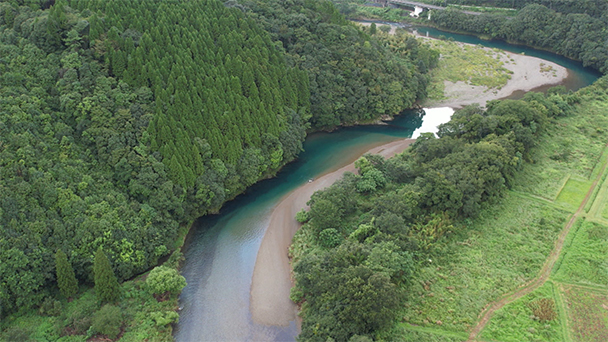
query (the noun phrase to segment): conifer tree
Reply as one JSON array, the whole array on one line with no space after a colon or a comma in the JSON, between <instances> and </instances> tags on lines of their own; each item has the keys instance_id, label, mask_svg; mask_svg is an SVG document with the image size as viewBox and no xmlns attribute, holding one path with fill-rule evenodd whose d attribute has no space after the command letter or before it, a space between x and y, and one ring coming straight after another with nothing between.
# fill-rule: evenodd
<instances>
[{"instance_id":1,"label":"conifer tree","mask_svg":"<svg viewBox=\"0 0 608 342\"><path fill-rule=\"evenodd\" d=\"M97 297L100 302L112 302L119 298L119 285L113 270L106 255L100 246L95 255L94 264L94 270L95 290Z\"/></svg>"},{"instance_id":2,"label":"conifer tree","mask_svg":"<svg viewBox=\"0 0 608 342\"><path fill-rule=\"evenodd\" d=\"M78 282L75 276L72 266L69 262L65 253L59 248L56 253L55 259L56 263L56 273L58 286L62 295L67 298L74 296L78 291Z\"/></svg>"}]
</instances>

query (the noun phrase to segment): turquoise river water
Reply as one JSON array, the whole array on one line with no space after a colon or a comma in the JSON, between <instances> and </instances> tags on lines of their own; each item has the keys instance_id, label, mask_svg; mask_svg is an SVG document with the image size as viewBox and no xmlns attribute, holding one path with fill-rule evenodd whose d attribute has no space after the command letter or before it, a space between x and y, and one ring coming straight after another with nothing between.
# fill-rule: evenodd
<instances>
[{"instance_id":1,"label":"turquoise river water","mask_svg":"<svg viewBox=\"0 0 608 342\"><path fill-rule=\"evenodd\" d=\"M432 127L437 125L437 119L444 121L453 113L450 108L430 109L405 112L387 125L377 125L342 128L332 133L318 133L309 135L304 144L305 149L298 160L286 166L275 178L263 181L250 188L247 192L225 205L220 214L203 217L194 224L186 245L185 253L186 261L182 271L188 283L180 298L180 320L175 331L176 341L293 341L298 332L295 321L285 327L262 326L253 322L249 311L251 279L258 250L268 223L270 212L282 197L311 179L344 166L372 147L398 139L411 137L415 130L422 125ZM570 76L565 85L570 89L575 90L596 80L599 75L578 63L550 53L504 43L483 41L472 37L447 33L432 29L418 28L419 33L432 36L444 35L459 41L493 47L534 56L555 62L570 69Z\"/></svg>"}]
</instances>

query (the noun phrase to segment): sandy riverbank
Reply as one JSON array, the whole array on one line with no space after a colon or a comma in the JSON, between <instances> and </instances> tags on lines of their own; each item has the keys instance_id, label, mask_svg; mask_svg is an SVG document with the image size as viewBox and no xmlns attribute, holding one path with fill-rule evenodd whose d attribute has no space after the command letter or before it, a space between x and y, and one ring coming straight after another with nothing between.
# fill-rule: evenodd
<instances>
[{"instance_id":1,"label":"sandy riverbank","mask_svg":"<svg viewBox=\"0 0 608 342\"><path fill-rule=\"evenodd\" d=\"M263 238L257 257L252 280L250 306L252 317L257 324L286 326L296 318L296 306L288 297L292 286L291 275L291 270L287 253L293 237L300 225L295 219L296 213L306 206L307 202L315 191L328 187L341 177L346 172L355 172L354 159L350 164L320 177L298 188L285 196L273 210L268 227ZM416 140L412 139L403 139L370 149L368 153L379 154L387 158L403 151Z\"/></svg>"},{"instance_id":2,"label":"sandy riverbank","mask_svg":"<svg viewBox=\"0 0 608 342\"><path fill-rule=\"evenodd\" d=\"M501 89L470 85L461 81L454 83L455 82L444 81L445 88L444 94L447 99L443 100L435 101L430 100L424 103L424 107L432 107L445 106L455 108L460 108L470 104L477 103L483 106L489 101L508 97L517 91L528 91L545 86L562 84L568 76L568 70L558 64L538 58L519 54L510 53L505 51L505 52L498 54L506 69L512 71L511 78ZM490 51L489 47L483 50Z\"/></svg>"}]
</instances>

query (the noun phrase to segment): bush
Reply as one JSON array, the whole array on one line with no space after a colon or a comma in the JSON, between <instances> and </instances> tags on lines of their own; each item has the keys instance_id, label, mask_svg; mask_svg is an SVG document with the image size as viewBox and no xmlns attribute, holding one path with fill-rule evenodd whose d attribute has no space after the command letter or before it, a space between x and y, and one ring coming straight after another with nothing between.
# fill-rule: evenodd
<instances>
[{"instance_id":1,"label":"bush","mask_svg":"<svg viewBox=\"0 0 608 342\"><path fill-rule=\"evenodd\" d=\"M186 285L186 281L184 277L180 275L178 271L175 269L164 266L158 266L151 271L146 280L146 284L151 294L156 295L160 295L165 298L168 295L178 295Z\"/></svg>"},{"instance_id":2,"label":"bush","mask_svg":"<svg viewBox=\"0 0 608 342\"><path fill-rule=\"evenodd\" d=\"M542 322L552 321L557 318L557 314L555 308L555 303L553 299L547 298L542 298L529 303L529 306L533 313L535 317Z\"/></svg>"},{"instance_id":3,"label":"bush","mask_svg":"<svg viewBox=\"0 0 608 342\"><path fill-rule=\"evenodd\" d=\"M290 300L297 304L300 304L304 299L304 294L302 290L297 287L292 287L290 291Z\"/></svg>"},{"instance_id":4,"label":"bush","mask_svg":"<svg viewBox=\"0 0 608 342\"><path fill-rule=\"evenodd\" d=\"M122 313L119 307L107 304L94 314L91 328L93 333L98 333L106 336L111 339L115 339L119 335L122 322Z\"/></svg>"},{"instance_id":5,"label":"bush","mask_svg":"<svg viewBox=\"0 0 608 342\"><path fill-rule=\"evenodd\" d=\"M72 303L73 307L69 315L64 322L65 326L71 327L70 328L69 334L76 334L80 335L85 334L91 325L91 318L98 306L96 299L93 295L86 295L86 294L76 301ZM63 330L63 327L59 328Z\"/></svg>"},{"instance_id":6,"label":"bush","mask_svg":"<svg viewBox=\"0 0 608 342\"><path fill-rule=\"evenodd\" d=\"M176 249L171 255L169 258L163 265L171 268L178 269L182 266L181 265L185 259L184 255L183 254L180 249Z\"/></svg>"},{"instance_id":7,"label":"bush","mask_svg":"<svg viewBox=\"0 0 608 342\"><path fill-rule=\"evenodd\" d=\"M50 297L47 297L41 305L39 309L39 311L40 315L45 316L58 316L61 314L62 306L60 302Z\"/></svg>"},{"instance_id":8,"label":"bush","mask_svg":"<svg viewBox=\"0 0 608 342\"><path fill-rule=\"evenodd\" d=\"M319 237L319 244L324 247L328 248L332 248L335 247L340 244L342 238L338 231L334 228L328 228L320 232Z\"/></svg>"},{"instance_id":9,"label":"bush","mask_svg":"<svg viewBox=\"0 0 608 342\"><path fill-rule=\"evenodd\" d=\"M296 215L296 220L300 223L305 223L309 221L309 218L308 213L305 209L301 209Z\"/></svg>"},{"instance_id":10,"label":"bush","mask_svg":"<svg viewBox=\"0 0 608 342\"><path fill-rule=\"evenodd\" d=\"M30 336L30 331L27 330L23 328L16 326L7 329L1 336L3 341L9 341L7 342L16 341L22 341L24 342L31 341Z\"/></svg>"},{"instance_id":11,"label":"bush","mask_svg":"<svg viewBox=\"0 0 608 342\"><path fill-rule=\"evenodd\" d=\"M152 312L151 311L150 316L155 322L157 327L162 327L173 323L177 323L179 319L179 315L177 312L171 311L165 311L163 312Z\"/></svg>"}]
</instances>

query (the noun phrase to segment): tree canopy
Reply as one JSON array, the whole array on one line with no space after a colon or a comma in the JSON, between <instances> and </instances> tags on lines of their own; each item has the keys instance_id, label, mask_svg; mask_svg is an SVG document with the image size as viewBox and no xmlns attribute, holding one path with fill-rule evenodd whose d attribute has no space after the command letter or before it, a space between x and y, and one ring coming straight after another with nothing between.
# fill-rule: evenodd
<instances>
[{"instance_id":1,"label":"tree canopy","mask_svg":"<svg viewBox=\"0 0 608 342\"><path fill-rule=\"evenodd\" d=\"M195 218L218 211L226 200L232 199L258 180L271 176L302 151L302 142L312 123L315 130L396 113L412 105L414 100L424 95L427 76L419 68L418 57L429 49L417 43L399 55L345 20L329 2L320 1L244 3L197 0L107 1L97 0L17 0L0 2L0 260L0 298L4 313L39 305L57 283L54 255L57 250L65 252L78 281L92 286L95 251L102 248L117 279L122 281L156 266L159 259L173 250L180 235Z\"/></svg>"},{"instance_id":2,"label":"tree canopy","mask_svg":"<svg viewBox=\"0 0 608 342\"><path fill-rule=\"evenodd\" d=\"M605 43L608 39L608 33L604 29L608 24L606 14L608 10L605 1L550 1L524 1L525 5L513 18L492 14L470 15L456 10L434 11L432 21L441 27L453 30L469 32L549 50L569 58L582 61L584 66L589 66L604 73L608 72L608 47Z\"/></svg>"},{"instance_id":3,"label":"tree canopy","mask_svg":"<svg viewBox=\"0 0 608 342\"><path fill-rule=\"evenodd\" d=\"M406 303L411 277L420 262L439 252L443 242L470 218L477 217L484 208L497 202L514 181L514 177L523 164L528 161L536 138L554 117L568 115L568 107L577 100L577 95L529 93L521 100L491 101L485 110L477 106L470 106L456 112L448 123L441 125L437 137L431 133L422 134L406 152L387 160L379 156L367 155L357 161L358 174L348 173L331 187L315 193L309 202L310 211L298 215L306 217L304 225L296 234L291 252L294 262L296 286L292 291L292 299L301 305L303 319L302 332L298 339L305 341L347 341L355 335L372 337L395 320L399 312L398 308ZM556 103L566 104L563 110L557 109Z\"/></svg>"}]
</instances>

